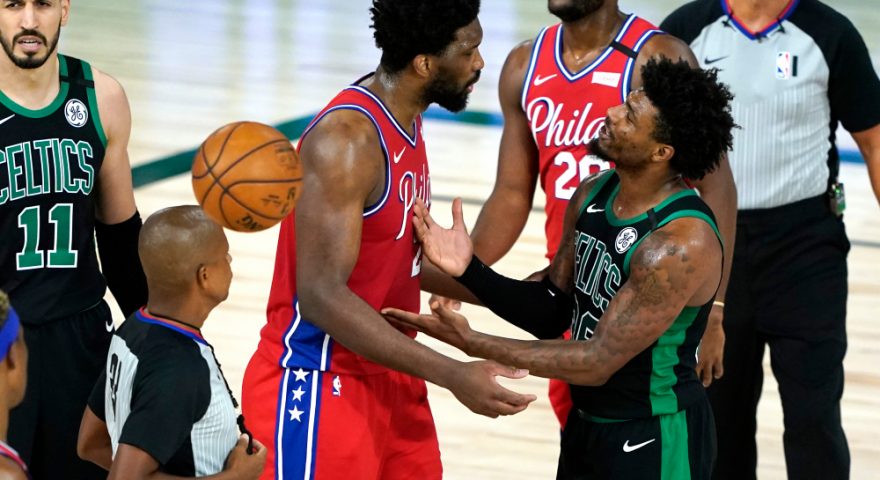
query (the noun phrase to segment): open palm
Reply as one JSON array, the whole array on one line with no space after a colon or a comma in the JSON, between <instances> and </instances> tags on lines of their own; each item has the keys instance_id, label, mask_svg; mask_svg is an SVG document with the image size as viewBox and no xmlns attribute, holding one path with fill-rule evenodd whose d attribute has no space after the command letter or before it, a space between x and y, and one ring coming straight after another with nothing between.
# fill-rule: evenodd
<instances>
[{"instance_id":1,"label":"open palm","mask_svg":"<svg viewBox=\"0 0 880 480\"><path fill-rule=\"evenodd\" d=\"M463 220L461 198L455 198L452 205L453 225L451 229L444 228L435 223L423 202L418 198L414 207L413 225L416 237L421 242L423 254L435 265L447 274L456 277L462 275L470 262L473 255L473 245L466 228Z\"/></svg>"}]
</instances>

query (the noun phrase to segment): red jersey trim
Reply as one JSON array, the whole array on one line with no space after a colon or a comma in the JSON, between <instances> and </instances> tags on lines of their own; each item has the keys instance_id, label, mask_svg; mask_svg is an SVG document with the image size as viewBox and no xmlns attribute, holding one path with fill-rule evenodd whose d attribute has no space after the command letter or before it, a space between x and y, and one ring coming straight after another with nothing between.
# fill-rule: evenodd
<instances>
[{"instance_id":1,"label":"red jersey trim","mask_svg":"<svg viewBox=\"0 0 880 480\"><path fill-rule=\"evenodd\" d=\"M562 60L562 49L563 25L559 24L556 34L554 52L554 56L558 69L569 82L575 81L587 75L604 62L615 50L614 48L609 45L602 54L589 65L574 73L570 72ZM626 34L629 28L637 17L631 13L620 29L613 41L620 42Z\"/></svg>"},{"instance_id":2,"label":"red jersey trim","mask_svg":"<svg viewBox=\"0 0 880 480\"><path fill-rule=\"evenodd\" d=\"M412 126L413 132L413 136L410 136L406 130L400 125L396 119L387 108L382 100L367 89L359 85L353 85L345 89L347 90L354 90L359 92L373 100L382 110L390 122L400 134L412 147L416 147L418 140L418 134L419 134L417 121L414 119Z\"/></svg>"}]
</instances>

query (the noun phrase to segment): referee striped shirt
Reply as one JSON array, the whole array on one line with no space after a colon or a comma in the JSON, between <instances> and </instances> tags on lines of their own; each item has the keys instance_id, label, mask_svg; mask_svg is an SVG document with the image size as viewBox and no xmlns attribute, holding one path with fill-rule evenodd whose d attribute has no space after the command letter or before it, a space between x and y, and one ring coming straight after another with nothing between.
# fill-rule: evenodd
<instances>
[{"instance_id":1,"label":"referee striped shirt","mask_svg":"<svg viewBox=\"0 0 880 480\"><path fill-rule=\"evenodd\" d=\"M94 413L106 422L111 439L114 459L120 443L131 445L148 453L159 463L162 473L184 476L207 476L222 471L226 458L238 439L235 409L210 347L198 330L148 314L141 309L126 320L113 335L104 372L93 390L89 404Z\"/></svg>"},{"instance_id":2,"label":"referee striped shirt","mask_svg":"<svg viewBox=\"0 0 880 480\"><path fill-rule=\"evenodd\" d=\"M735 96L732 106L734 120L743 128L734 131L733 151L728 155L737 186L739 209L764 209L786 205L826 193L830 179L836 178L839 160L835 137L839 122L850 132L859 132L880 124L880 81L874 69L864 41L848 19L818 0L791 0L777 20L758 32L750 31L737 17L725 0L697 0L678 9L661 24L662 29L688 43L704 68L719 68L718 78L730 86Z\"/></svg>"}]
</instances>

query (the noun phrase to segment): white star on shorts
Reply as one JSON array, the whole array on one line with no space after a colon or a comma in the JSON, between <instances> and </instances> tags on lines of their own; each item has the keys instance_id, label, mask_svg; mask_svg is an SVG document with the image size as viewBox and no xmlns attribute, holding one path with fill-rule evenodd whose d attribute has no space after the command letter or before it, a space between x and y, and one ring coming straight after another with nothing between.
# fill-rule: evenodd
<instances>
[{"instance_id":1,"label":"white star on shorts","mask_svg":"<svg viewBox=\"0 0 880 480\"><path fill-rule=\"evenodd\" d=\"M304 391L302 388L302 386L298 386L296 390L292 390L291 392L293 396L293 400L296 401L301 401L301 399L304 393Z\"/></svg>"},{"instance_id":2,"label":"white star on shorts","mask_svg":"<svg viewBox=\"0 0 880 480\"><path fill-rule=\"evenodd\" d=\"M295 374L297 382L302 381L306 381L306 379L310 372L306 371L301 368L297 370L292 372Z\"/></svg>"},{"instance_id":3,"label":"white star on shorts","mask_svg":"<svg viewBox=\"0 0 880 480\"><path fill-rule=\"evenodd\" d=\"M297 420L295 421L301 422L301 417L304 412L304 411L299 410L296 406L291 410L289 410L290 417L289 421Z\"/></svg>"}]
</instances>

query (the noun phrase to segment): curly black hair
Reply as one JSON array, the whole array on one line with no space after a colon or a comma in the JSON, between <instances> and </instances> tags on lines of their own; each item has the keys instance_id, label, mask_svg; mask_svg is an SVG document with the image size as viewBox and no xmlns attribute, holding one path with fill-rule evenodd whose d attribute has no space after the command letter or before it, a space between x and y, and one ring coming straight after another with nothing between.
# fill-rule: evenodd
<instances>
[{"instance_id":1,"label":"curly black hair","mask_svg":"<svg viewBox=\"0 0 880 480\"><path fill-rule=\"evenodd\" d=\"M689 179L700 179L717 167L722 155L732 148L732 129L737 127L731 115L731 102L733 95L725 84L718 82L716 69L705 70L691 67L686 61L674 62L666 58L652 59L642 68L643 90L658 111L653 136L657 141L671 145L676 151L670 162L671 168Z\"/></svg>"},{"instance_id":2,"label":"curly black hair","mask_svg":"<svg viewBox=\"0 0 880 480\"><path fill-rule=\"evenodd\" d=\"M416 56L421 54L440 55L454 39L456 31L477 19L481 0L373 0L370 10L376 45L382 52L381 66L390 73L400 72Z\"/></svg>"}]
</instances>

